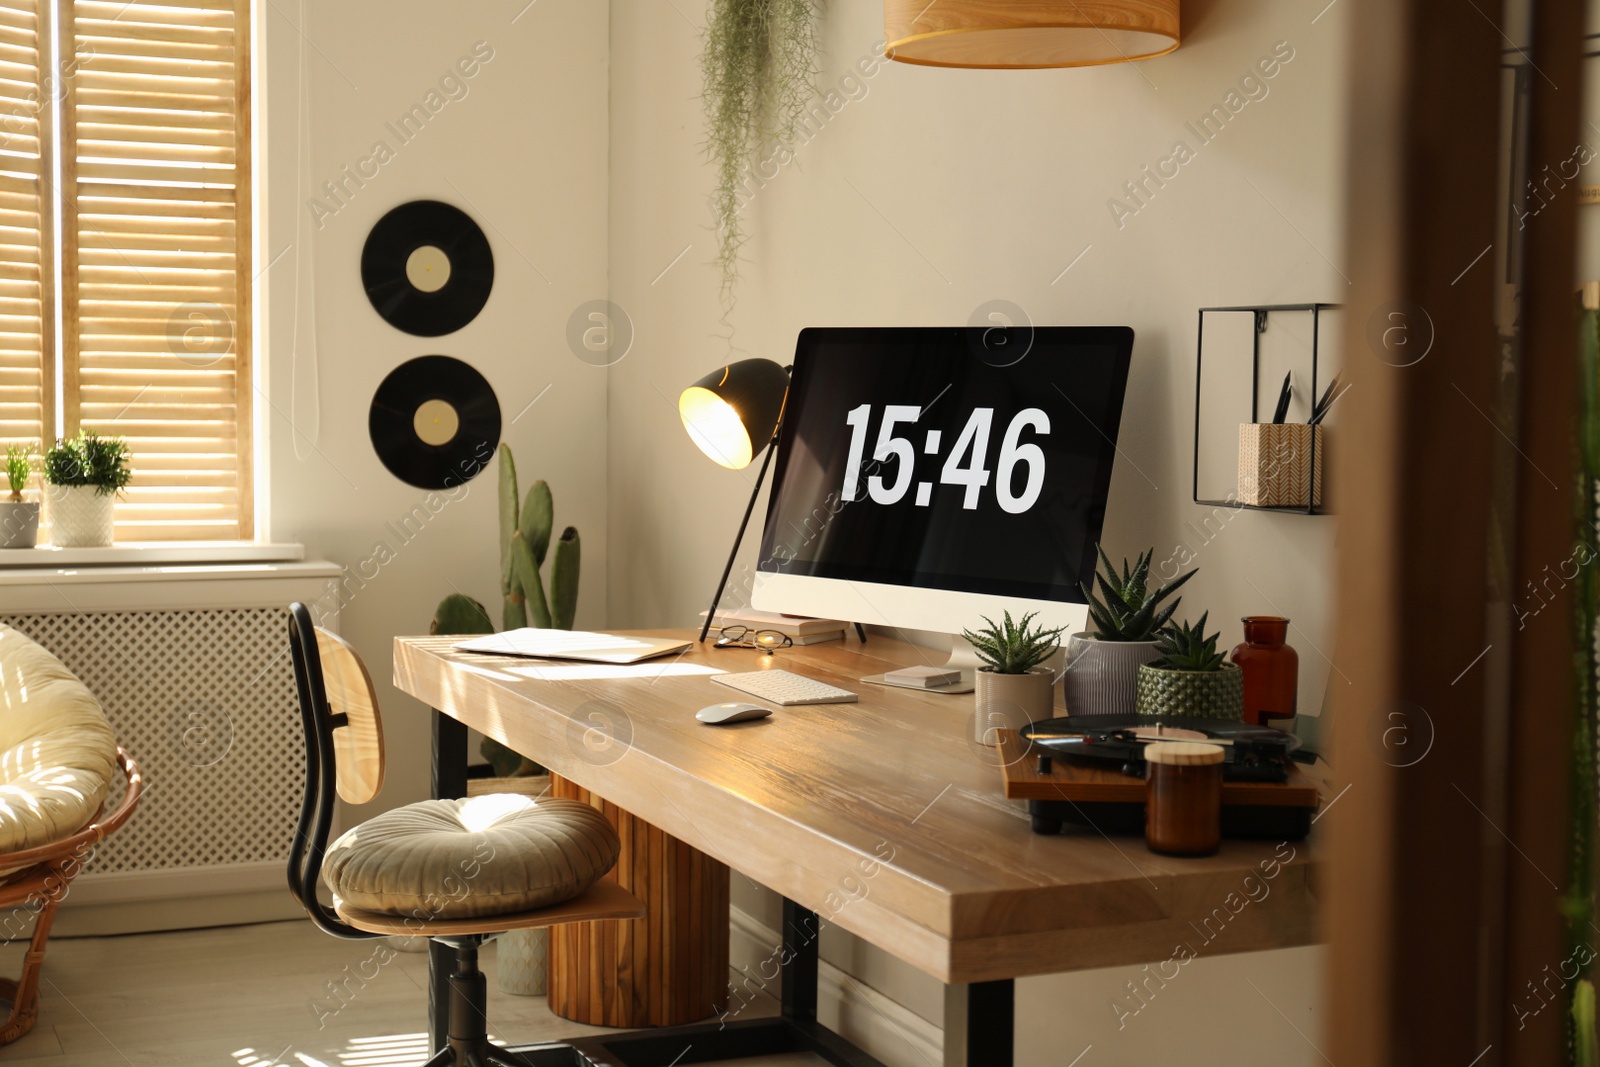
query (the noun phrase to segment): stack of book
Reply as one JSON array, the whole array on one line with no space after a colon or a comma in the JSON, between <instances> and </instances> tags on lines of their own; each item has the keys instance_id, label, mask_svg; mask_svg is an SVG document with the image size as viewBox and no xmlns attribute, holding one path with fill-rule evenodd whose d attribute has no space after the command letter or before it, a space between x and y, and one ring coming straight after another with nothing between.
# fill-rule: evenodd
<instances>
[{"instance_id":1,"label":"stack of book","mask_svg":"<svg viewBox=\"0 0 1600 1067\"><path fill-rule=\"evenodd\" d=\"M839 620L832 620L765 612L750 608L719 610L712 623L713 630L724 627L742 625L755 630L772 630L789 636L795 645L805 645L843 639L847 623Z\"/></svg>"}]
</instances>

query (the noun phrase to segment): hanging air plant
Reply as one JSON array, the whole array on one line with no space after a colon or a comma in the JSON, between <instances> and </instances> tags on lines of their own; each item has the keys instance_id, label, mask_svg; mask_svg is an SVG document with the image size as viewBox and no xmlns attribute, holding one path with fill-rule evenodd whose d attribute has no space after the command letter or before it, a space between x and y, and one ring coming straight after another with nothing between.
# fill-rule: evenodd
<instances>
[{"instance_id":1,"label":"hanging air plant","mask_svg":"<svg viewBox=\"0 0 1600 1067\"><path fill-rule=\"evenodd\" d=\"M732 288L737 279L739 251L746 237L740 218L745 196L742 186L756 154L764 145L792 141L813 94L817 69L816 0L712 0L702 61L707 129L707 151L716 168L717 184L711 203L718 225L718 265L721 271L724 303L731 303Z\"/></svg>"}]
</instances>

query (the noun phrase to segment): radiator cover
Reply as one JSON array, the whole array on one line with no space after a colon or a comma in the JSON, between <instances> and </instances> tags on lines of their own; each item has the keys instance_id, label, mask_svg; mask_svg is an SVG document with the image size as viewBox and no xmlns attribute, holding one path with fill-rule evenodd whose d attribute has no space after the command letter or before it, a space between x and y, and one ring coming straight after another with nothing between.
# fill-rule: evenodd
<instances>
[{"instance_id":1,"label":"radiator cover","mask_svg":"<svg viewBox=\"0 0 1600 1067\"><path fill-rule=\"evenodd\" d=\"M286 609L255 608L4 616L0 618L50 651L82 680L102 704L121 744L140 764L148 785L135 818L100 846L90 869L93 874L285 861L305 782L304 745L288 648ZM124 790L119 783L107 806L114 806Z\"/></svg>"}]
</instances>

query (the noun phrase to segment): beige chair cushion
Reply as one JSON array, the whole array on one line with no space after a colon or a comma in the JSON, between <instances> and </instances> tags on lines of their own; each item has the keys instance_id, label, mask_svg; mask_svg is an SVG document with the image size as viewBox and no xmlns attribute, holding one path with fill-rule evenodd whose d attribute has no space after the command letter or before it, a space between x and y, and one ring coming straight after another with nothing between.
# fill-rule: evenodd
<instances>
[{"instance_id":1,"label":"beige chair cushion","mask_svg":"<svg viewBox=\"0 0 1600 1067\"><path fill-rule=\"evenodd\" d=\"M576 897L613 868L620 850L619 838L608 820L592 806L573 800L492 794L464 799L423 801L384 813L342 835L327 852L322 879L340 902L360 909L421 919L469 918L539 909Z\"/></svg>"},{"instance_id":2,"label":"beige chair cushion","mask_svg":"<svg viewBox=\"0 0 1600 1067\"><path fill-rule=\"evenodd\" d=\"M88 825L104 802L110 781L117 772L115 737L96 698L58 659L15 629L0 624L0 855L60 841Z\"/></svg>"}]
</instances>

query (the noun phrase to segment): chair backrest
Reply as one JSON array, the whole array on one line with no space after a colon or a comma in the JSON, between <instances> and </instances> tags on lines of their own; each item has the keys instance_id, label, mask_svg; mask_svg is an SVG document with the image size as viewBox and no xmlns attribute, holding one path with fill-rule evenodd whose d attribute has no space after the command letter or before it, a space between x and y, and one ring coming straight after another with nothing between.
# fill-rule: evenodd
<instances>
[{"instance_id":1,"label":"chair backrest","mask_svg":"<svg viewBox=\"0 0 1600 1067\"><path fill-rule=\"evenodd\" d=\"M385 757L381 719L371 678L363 661L345 639L322 628L315 629L327 703L335 722L332 737L335 746L337 790L340 797L350 804L364 804L373 800L381 790L385 775Z\"/></svg>"},{"instance_id":2,"label":"chair backrest","mask_svg":"<svg viewBox=\"0 0 1600 1067\"><path fill-rule=\"evenodd\" d=\"M295 602L289 609L289 638L307 752L307 782L300 818L290 850L288 876L291 892L321 929L336 936L358 939L374 936L349 926L317 898L317 889L332 824L335 792L351 804L371 801L382 787L384 768L381 722L371 680L358 655L339 637L316 627L306 606Z\"/></svg>"}]
</instances>

